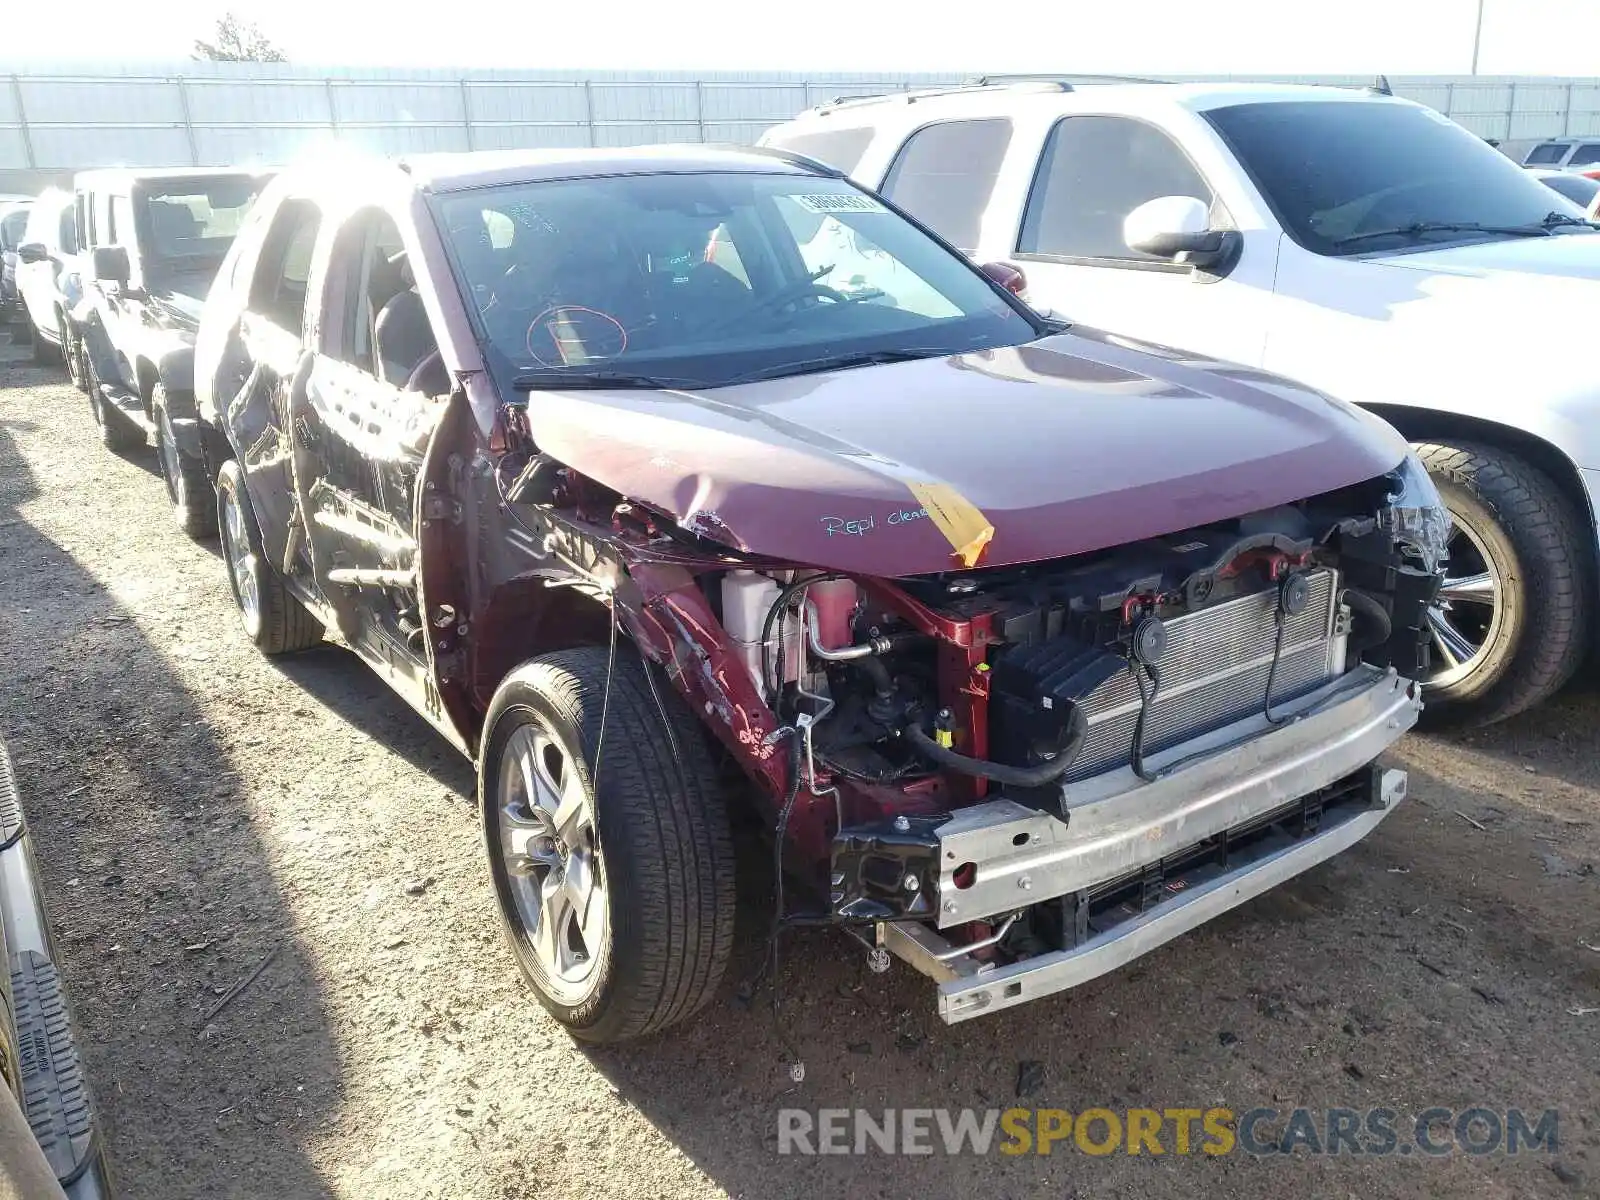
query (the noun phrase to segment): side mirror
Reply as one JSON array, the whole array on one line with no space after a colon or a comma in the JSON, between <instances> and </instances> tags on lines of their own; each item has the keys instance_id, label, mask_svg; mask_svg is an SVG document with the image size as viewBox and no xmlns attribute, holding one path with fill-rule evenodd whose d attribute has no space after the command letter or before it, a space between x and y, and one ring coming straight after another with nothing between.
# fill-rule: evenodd
<instances>
[{"instance_id":1,"label":"side mirror","mask_svg":"<svg viewBox=\"0 0 1600 1200\"><path fill-rule=\"evenodd\" d=\"M94 247L92 254L93 277L97 282L127 285L131 274L129 258L126 248L121 246Z\"/></svg>"},{"instance_id":2,"label":"side mirror","mask_svg":"<svg viewBox=\"0 0 1600 1200\"><path fill-rule=\"evenodd\" d=\"M1148 201L1134 209L1124 220L1123 233L1125 244L1134 251L1162 258L1169 258L1180 264L1206 269L1230 266L1242 246L1242 237L1234 230L1211 230L1208 207L1200 199L1187 196L1166 196Z\"/></svg>"},{"instance_id":3,"label":"side mirror","mask_svg":"<svg viewBox=\"0 0 1600 1200\"><path fill-rule=\"evenodd\" d=\"M979 270L992 281L1021 299L1027 300L1027 280L1023 271L1015 265L1004 262L990 262L980 265Z\"/></svg>"},{"instance_id":4,"label":"side mirror","mask_svg":"<svg viewBox=\"0 0 1600 1200\"><path fill-rule=\"evenodd\" d=\"M44 244L37 242L22 243L17 249L18 259L23 263L38 263L48 260L48 250Z\"/></svg>"}]
</instances>

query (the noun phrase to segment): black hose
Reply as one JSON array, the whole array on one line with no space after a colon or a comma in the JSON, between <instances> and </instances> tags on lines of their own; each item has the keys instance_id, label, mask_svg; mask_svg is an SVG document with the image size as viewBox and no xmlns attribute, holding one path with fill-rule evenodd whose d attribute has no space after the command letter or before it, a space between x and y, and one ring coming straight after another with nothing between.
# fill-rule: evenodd
<instances>
[{"instance_id":1,"label":"black hose","mask_svg":"<svg viewBox=\"0 0 1600 1200\"><path fill-rule=\"evenodd\" d=\"M1354 612L1364 617L1376 626L1378 633L1369 640L1360 640L1347 648L1347 654L1358 654L1372 647L1387 642L1393 634L1393 623L1390 615L1376 599L1364 593L1351 589L1346 589L1344 599Z\"/></svg>"},{"instance_id":2,"label":"black hose","mask_svg":"<svg viewBox=\"0 0 1600 1200\"><path fill-rule=\"evenodd\" d=\"M1087 737L1087 721L1079 708L1073 706L1069 720L1069 731L1066 743L1053 759L1033 767L1015 767L966 756L941 745L915 723L906 727L904 734L912 749L922 757L938 765L963 774L989 779L1002 785L1023 788L1039 787L1055 781L1065 774L1074 763Z\"/></svg>"},{"instance_id":3,"label":"black hose","mask_svg":"<svg viewBox=\"0 0 1600 1200\"><path fill-rule=\"evenodd\" d=\"M885 700L893 696L895 689L892 677L886 665L875 655L869 655L862 658L851 660L851 664L859 668L868 678L877 697Z\"/></svg>"}]
</instances>

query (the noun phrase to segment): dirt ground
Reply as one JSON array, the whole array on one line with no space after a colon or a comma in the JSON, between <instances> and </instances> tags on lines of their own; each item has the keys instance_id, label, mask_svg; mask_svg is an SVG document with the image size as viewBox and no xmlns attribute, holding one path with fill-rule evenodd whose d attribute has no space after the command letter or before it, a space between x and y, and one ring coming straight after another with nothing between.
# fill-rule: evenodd
<instances>
[{"instance_id":1,"label":"dirt ground","mask_svg":"<svg viewBox=\"0 0 1600 1200\"><path fill-rule=\"evenodd\" d=\"M1471 737L1409 737L1395 757L1412 771L1411 800L1355 850L1117 974L1060 997L950 1028L938 1022L924 981L903 967L874 977L856 944L834 933L796 934L784 956L785 1030L807 1070L795 1085L764 1001L741 1003L739 984L761 961L768 882L751 854L738 956L718 1000L687 1029L621 1051L584 1052L559 1031L524 989L496 926L467 765L353 658L335 647L272 664L240 637L220 561L173 529L151 453L116 458L98 447L85 401L55 369L36 368L0 335L0 724L15 756L115 1177L129 1200L195 1197L672 1197L1157 1197L1600 1197L1600 689L1584 681L1538 713ZM779 1157L778 1108L1005 1107L1018 1103L1066 1108L1317 1106L1560 1110L1558 1151L1482 1157L1085 1157ZM256 981L208 1022L207 1011L270 954ZM1031 1086L1017 1101L1020 1061Z\"/></svg>"}]
</instances>

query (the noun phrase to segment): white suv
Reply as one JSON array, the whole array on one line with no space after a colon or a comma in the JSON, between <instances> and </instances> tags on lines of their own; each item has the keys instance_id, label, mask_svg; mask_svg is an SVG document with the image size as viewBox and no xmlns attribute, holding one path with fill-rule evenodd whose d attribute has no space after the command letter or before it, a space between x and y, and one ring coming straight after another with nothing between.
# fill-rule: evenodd
<instances>
[{"instance_id":1,"label":"white suv","mask_svg":"<svg viewBox=\"0 0 1600 1200\"><path fill-rule=\"evenodd\" d=\"M847 100L820 107L766 133L762 143L827 160L887 197L980 261L1020 263L1033 303L1122 335L1244 365L1239 377L1260 384L1263 371L1288 376L1383 415L1416 444L1452 511L1451 566L1432 617L1435 670L1430 682L1430 717L1474 725L1504 718L1550 695L1574 672L1588 647L1596 597L1596 513L1600 511L1600 374L1569 347L1588 343L1600 294L1600 238L1579 209L1472 134L1427 107L1372 91L1289 85L1124 83L1084 87L1041 81Z\"/></svg>"}]
</instances>

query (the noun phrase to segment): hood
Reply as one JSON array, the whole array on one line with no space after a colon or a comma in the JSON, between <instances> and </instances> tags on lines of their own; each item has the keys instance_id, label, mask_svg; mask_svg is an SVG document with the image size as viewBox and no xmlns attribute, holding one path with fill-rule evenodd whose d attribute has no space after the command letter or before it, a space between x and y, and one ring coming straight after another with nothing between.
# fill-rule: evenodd
<instances>
[{"instance_id":1,"label":"hood","mask_svg":"<svg viewBox=\"0 0 1600 1200\"><path fill-rule=\"evenodd\" d=\"M927 510L977 512L994 532L978 565L999 566L1079 554L1245 514L1375 477L1400 462L1406 445L1388 425L1350 406L1253 369L1214 363L1076 328L1027 346L695 391L556 391L531 394L527 418L540 449L617 492L671 514L685 528L743 550L801 564L873 576L901 576L957 569L954 542Z\"/></svg>"},{"instance_id":2,"label":"hood","mask_svg":"<svg viewBox=\"0 0 1600 1200\"><path fill-rule=\"evenodd\" d=\"M175 322L194 329L198 328L206 296L215 277L216 269L214 263L201 269L183 270L165 269L150 281L150 294L153 301L161 307L167 316Z\"/></svg>"},{"instance_id":3,"label":"hood","mask_svg":"<svg viewBox=\"0 0 1600 1200\"><path fill-rule=\"evenodd\" d=\"M1546 289L1561 280L1600 281L1600 233L1581 233L1536 237L1521 237L1364 259L1398 269L1446 274L1500 284L1535 281Z\"/></svg>"}]
</instances>

